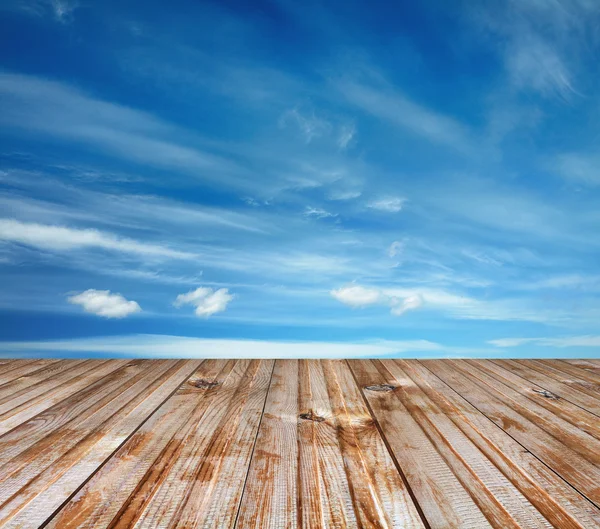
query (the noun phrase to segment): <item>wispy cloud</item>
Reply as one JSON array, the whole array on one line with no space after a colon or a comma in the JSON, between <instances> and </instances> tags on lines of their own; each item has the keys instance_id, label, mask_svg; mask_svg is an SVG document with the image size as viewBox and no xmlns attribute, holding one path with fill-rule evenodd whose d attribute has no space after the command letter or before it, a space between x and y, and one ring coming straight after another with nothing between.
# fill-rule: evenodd
<instances>
[{"instance_id":1,"label":"wispy cloud","mask_svg":"<svg viewBox=\"0 0 600 529\"><path fill-rule=\"evenodd\" d=\"M291 122L298 128L304 139L309 144L313 139L331 134L332 126L327 120L317 117L314 112L306 113L308 114L302 113L299 109L295 108L285 112L281 117L279 122L282 127L288 126Z\"/></svg>"},{"instance_id":2,"label":"wispy cloud","mask_svg":"<svg viewBox=\"0 0 600 529\"><path fill-rule=\"evenodd\" d=\"M99 290L89 289L85 291L68 297L68 302L75 305L79 305L87 312L106 318L122 318L141 311L141 308L137 302L125 299L121 294L115 293L114 294L107 290Z\"/></svg>"},{"instance_id":3,"label":"wispy cloud","mask_svg":"<svg viewBox=\"0 0 600 529\"><path fill-rule=\"evenodd\" d=\"M343 150L347 149L350 144L354 138L356 134L356 125L352 123L352 124L342 126L337 140L339 148Z\"/></svg>"},{"instance_id":4,"label":"wispy cloud","mask_svg":"<svg viewBox=\"0 0 600 529\"><path fill-rule=\"evenodd\" d=\"M230 294L227 288L223 288L216 290L206 287L201 287L184 294L179 294L174 302L174 306L179 307L190 304L195 307L195 315L202 317L208 317L220 312L225 311L228 305L234 296Z\"/></svg>"},{"instance_id":5,"label":"wispy cloud","mask_svg":"<svg viewBox=\"0 0 600 529\"><path fill-rule=\"evenodd\" d=\"M318 208L307 206L304 212L304 216L309 217L313 217L321 219L323 218L334 217L338 215L333 213L332 213L322 208Z\"/></svg>"},{"instance_id":6,"label":"wispy cloud","mask_svg":"<svg viewBox=\"0 0 600 529\"><path fill-rule=\"evenodd\" d=\"M424 353L436 357L444 356L444 346L427 340L385 341L378 340L364 343L327 342L311 341L272 341L192 338L188 337L144 334L118 337L105 337L70 340L30 342L0 342L0 357L4 354L27 354L38 356L43 353L62 356L78 356L103 355L146 358L242 358L356 358L379 357L387 355L403 355L409 357Z\"/></svg>"},{"instance_id":7,"label":"wispy cloud","mask_svg":"<svg viewBox=\"0 0 600 529\"><path fill-rule=\"evenodd\" d=\"M100 248L105 250L137 254L142 255L178 259L192 259L194 254L174 250L167 247L144 243L92 229L79 229L60 226L21 222L11 219L0 219L0 240L17 243L24 244L41 249L57 251L68 251L80 248Z\"/></svg>"},{"instance_id":8,"label":"wispy cloud","mask_svg":"<svg viewBox=\"0 0 600 529\"><path fill-rule=\"evenodd\" d=\"M373 200L367 203L367 207L369 208L391 213L396 213L401 211L407 199L400 197L393 197L384 197Z\"/></svg>"},{"instance_id":9,"label":"wispy cloud","mask_svg":"<svg viewBox=\"0 0 600 529\"><path fill-rule=\"evenodd\" d=\"M77 90L56 82L23 75L0 73L0 125L65 139L78 144L87 145L104 151L116 157L150 166L182 170L201 178L211 180L217 176L215 172L219 172L222 179L224 170L233 168L233 163L193 145L199 142L187 132L144 113L124 106L92 98ZM172 138L182 138L179 143Z\"/></svg>"},{"instance_id":10,"label":"wispy cloud","mask_svg":"<svg viewBox=\"0 0 600 529\"><path fill-rule=\"evenodd\" d=\"M443 114L425 107L411 100L398 90L393 90L388 87L377 88L351 81L341 81L335 85L347 101L374 117L391 123L415 135L437 144L443 145L464 152L471 152L472 144L466 127L454 119Z\"/></svg>"},{"instance_id":11,"label":"wispy cloud","mask_svg":"<svg viewBox=\"0 0 600 529\"><path fill-rule=\"evenodd\" d=\"M600 185L600 156L574 153L568 153L557 156L550 165L551 170L558 174L566 180L575 183L593 185Z\"/></svg>"},{"instance_id":12,"label":"wispy cloud","mask_svg":"<svg viewBox=\"0 0 600 529\"><path fill-rule=\"evenodd\" d=\"M487 341L490 344L501 348L516 347L527 344L547 347L555 347L559 348L570 347L593 347L600 348L600 336L588 335L582 336L573 336L549 338L506 338L491 340Z\"/></svg>"}]
</instances>

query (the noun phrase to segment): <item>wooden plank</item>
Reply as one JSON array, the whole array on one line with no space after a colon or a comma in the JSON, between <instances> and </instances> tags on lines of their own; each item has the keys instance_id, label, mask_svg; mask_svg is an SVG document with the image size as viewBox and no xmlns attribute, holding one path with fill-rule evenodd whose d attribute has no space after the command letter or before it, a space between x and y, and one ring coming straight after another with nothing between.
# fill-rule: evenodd
<instances>
[{"instance_id":1,"label":"wooden plank","mask_svg":"<svg viewBox=\"0 0 600 529\"><path fill-rule=\"evenodd\" d=\"M299 360L299 421L298 425L299 451L299 506L300 528L318 528L325 527L339 529L358 526L341 451L337 436L336 425L327 390L321 362L317 360Z\"/></svg>"},{"instance_id":2,"label":"wooden plank","mask_svg":"<svg viewBox=\"0 0 600 529\"><path fill-rule=\"evenodd\" d=\"M571 402L593 414L600 416L600 400L591 397L578 389L563 383L558 380L530 367L524 362L520 360L496 360L493 362L528 381L535 385Z\"/></svg>"},{"instance_id":3,"label":"wooden plank","mask_svg":"<svg viewBox=\"0 0 600 529\"><path fill-rule=\"evenodd\" d=\"M225 412L218 422L202 421L202 431L199 436L208 440L198 467L187 491L185 501L181 503L169 522L169 528L184 527L211 528L215 529L233 527L239 507L260 421L263 411L274 365L272 360L252 360ZM147 523L138 526L150 528L155 526Z\"/></svg>"},{"instance_id":4,"label":"wooden plank","mask_svg":"<svg viewBox=\"0 0 600 529\"><path fill-rule=\"evenodd\" d=\"M50 359L44 359L42 360L14 360L7 364L0 365L0 390L3 386L3 385L21 377L33 373L38 370L46 367L54 363L58 363L60 360Z\"/></svg>"},{"instance_id":5,"label":"wooden plank","mask_svg":"<svg viewBox=\"0 0 600 529\"><path fill-rule=\"evenodd\" d=\"M51 364L26 375L24 375L5 384L0 389L0 414L1 414L24 402L29 398L43 393L49 388L57 385L70 378L70 372L79 366L77 373L81 372L82 365L87 369L91 369L94 362L102 362L104 361L80 360L74 360L72 361L62 361Z\"/></svg>"},{"instance_id":6,"label":"wooden plank","mask_svg":"<svg viewBox=\"0 0 600 529\"><path fill-rule=\"evenodd\" d=\"M600 373L600 360L596 359L563 359L562 361L566 363L594 373Z\"/></svg>"},{"instance_id":7,"label":"wooden plank","mask_svg":"<svg viewBox=\"0 0 600 529\"><path fill-rule=\"evenodd\" d=\"M118 368L114 371L92 383L86 388L76 393L8 432L0 436L0 470L8 462L35 445L35 450L31 452L31 456L37 459L38 455L47 447L54 446L59 446L66 450L79 439L74 437L74 431L95 413L105 408L108 404L117 399L144 376L148 376L148 368L153 366L146 361L134 360ZM27 464L27 460L23 455L20 459L23 466ZM116 361L110 361L114 365L121 365Z\"/></svg>"},{"instance_id":8,"label":"wooden plank","mask_svg":"<svg viewBox=\"0 0 600 529\"><path fill-rule=\"evenodd\" d=\"M489 361L472 361L472 364L492 377L534 403L544 408L553 415L565 420L594 438L600 448L600 418L545 388L524 379L510 370ZM535 407L531 412L536 412Z\"/></svg>"},{"instance_id":9,"label":"wooden plank","mask_svg":"<svg viewBox=\"0 0 600 529\"><path fill-rule=\"evenodd\" d=\"M418 386L424 391L446 416L450 418L481 451L531 502L554 526L566 529L583 529L596 526L600 527L600 510L592 504L521 445L419 362L398 360L397 362Z\"/></svg>"},{"instance_id":10,"label":"wooden plank","mask_svg":"<svg viewBox=\"0 0 600 529\"><path fill-rule=\"evenodd\" d=\"M0 497L2 501L0 508L0 522L3 528L21 527L25 524L40 524L78 489L89 477L164 401L192 371L197 366L197 362L181 361L166 361L157 365L158 369L149 368L150 377L140 380L136 387L132 386L130 395L123 393L113 406L106 406L106 417L101 413L93 415L93 420L78 426L73 435L82 435L81 440L65 453L60 445L54 450L46 449L39 459L29 460L27 467L11 474L0 486Z\"/></svg>"},{"instance_id":11,"label":"wooden plank","mask_svg":"<svg viewBox=\"0 0 600 529\"><path fill-rule=\"evenodd\" d=\"M550 524L529 501L493 464L478 448L436 405L406 373L399 363L390 360L381 362L394 377L398 386L396 394L431 441L494 528L552 528Z\"/></svg>"},{"instance_id":12,"label":"wooden plank","mask_svg":"<svg viewBox=\"0 0 600 529\"><path fill-rule=\"evenodd\" d=\"M110 527L135 525L139 515L150 501L155 502L156 491L178 460L190 461L181 455L186 437L200 422L207 409L219 409L222 403L221 396L227 397L240 381L235 375L229 378L236 362L232 360L207 360L202 363L164 404L139 429L85 485L82 489L61 508L50 520L47 527L59 529ZM175 509L176 502L172 502L172 508Z\"/></svg>"},{"instance_id":13,"label":"wooden plank","mask_svg":"<svg viewBox=\"0 0 600 529\"><path fill-rule=\"evenodd\" d=\"M341 361L323 360L322 364L332 409L337 427L338 437L359 527L368 527L421 528L425 527L417 508L407 486L396 468L358 387L347 363Z\"/></svg>"},{"instance_id":14,"label":"wooden plank","mask_svg":"<svg viewBox=\"0 0 600 529\"><path fill-rule=\"evenodd\" d=\"M402 470L428 522L431 527L492 527L473 499L447 464L434 445L405 406L397 394L397 381L379 361L362 361L350 361L351 367L376 419L385 435L392 452L399 466Z\"/></svg>"},{"instance_id":15,"label":"wooden plank","mask_svg":"<svg viewBox=\"0 0 600 529\"><path fill-rule=\"evenodd\" d=\"M121 367L127 364L127 360L111 360L113 361L96 362L90 365L80 366L81 370L69 370L67 379L61 384L57 383L45 392L38 392L28 395L29 399L19 405L0 415L0 436L72 395Z\"/></svg>"},{"instance_id":16,"label":"wooden plank","mask_svg":"<svg viewBox=\"0 0 600 529\"><path fill-rule=\"evenodd\" d=\"M298 527L297 497L298 493L298 437L297 433L298 409L298 360L277 360L275 366L255 449L248 476L247 483L241 502L236 528L275 529L285 528L294 529Z\"/></svg>"},{"instance_id":17,"label":"wooden plank","mask_svg":"<svg viewBox=\"0 0 600 529\"><path fill-rule=\"evenodd\" d=\"M460 364L447 360L427 360L421 362L430 370L517 441L598 506L600 502L600 490L597 485L600 481L600 472L598 468L537 425L537 421L525 418L504 402L503 398L485 385L476 383L476 379L471 377L470 373L461 369Z\"/></svg>"},{"instance_id":18,"label":"wooden plank","mask_svg":"<svg viewBox=\"0 0 600 529\"><path fill-rule=\"evenodd\" d=\"M571 423L557 415L558 410L563 415L568 415L571 420L577 421L576 414L569 414L566 404L563 408L558 403L553 411L549 411L545 406L549 406L546 398L540 396L541 400L539 404L531 397L524 396L509 385L513 381L500 377L495 378L489 374L488 370L493 372L495 367L486 367L486 364L479 364L474 361L462 360L464 361L452 361L452 365L468 371L475 382L490 391L494 391L505 403L509 405L518 413L531 421L535 421L538 426L558 439L566 446L577 452L594 464L600 464L600 440L578 428L574 428ZM583 409L580 415L580 423L588 429L593 429L593 424L586 424ZM591 415L592 422L596 422L595 416Z\"/></svg>"}]
</instances>

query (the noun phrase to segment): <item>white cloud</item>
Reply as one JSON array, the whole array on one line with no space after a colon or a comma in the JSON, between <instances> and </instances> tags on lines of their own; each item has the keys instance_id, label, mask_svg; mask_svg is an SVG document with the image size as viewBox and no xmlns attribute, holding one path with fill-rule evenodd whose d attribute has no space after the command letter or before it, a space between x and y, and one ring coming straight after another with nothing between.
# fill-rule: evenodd
<instances>
[{"instance_id":1,"label":"white cloud","mask_svg":"<svg viewBox=\"0 0 600 529\"><path fill-rule=\"evenodd\" d=\"M51 5L55 16L57 20L63 23L69 21L72 17L74 10L78 7L78 3L74 1L66 0L51 0Z\"/></svg>"},{"instance_id":2,"label":"white cloud","mask_svg":"<svg viewBox=\"0 0 600 529\"><path fill-rule=\"evenodd\" d=\"M402 315L408 311L421 307L423 304L423 297L417 293L413 293L406 295L392 295L389 291L373 288L369 288L358 285L353 285L330 291L330 295L335 299L346 305L356 308L360 308L372 305L384 305L390 307L391 314L398 316Z\"/></svg>"},{"instance_id":3,"label":"white cloud","mask_svg":"<svg viewBox=\"0 0 600 529\"><path fill-rule=\"evenodd\" d=\"M402 242L398 241L394 241L390 246L388 251L388 255L393 258L402 253L404 249L404 245Z\"/></svg>"},{"instance_id":4,"label":"white cloud","mask_svg":"<svg viewBox=\"0 0 600 529\"><path fill-rule=\"evenodd\" d=\"M446 355L446 350L442 345L426 340L386 341L376 341L357 343L327 342L288 342L245 340L209 339L162 335L131 335L127 336L77 339L65 341L15 342L0 342L0 356L13 355L17 352L21 355L27 354L38 357L43 353L60 356L97 354L115 356L147 358L297 358L368 358L388 356L399 356L414 357L419 353L438 358Z\"/></svg>"},{"instance_id":5,"label":"white cloud","mask_svg":"<svg viewBox=\"0 0 600 529\"><path fill-rule=\"evenodd\" d=\"M344 287L330 291L331 296L343 303L352 307L364 307L370 305L381 303L385 299L379 290L367 288L357 285Z\"/></svg>"},{"instance_id":6,"label":"white cloud","mask_svg":"<svg viewBox=\"0 0 600 529\"><path fill-rule=\"evenodd\" d=\"M80 305L87 312L107 318L122 318L141 311L142 310L137 302L127 300L120 293L113 294L108 290L98 290L90 289L83 292L67 297L68 302L75 305Z\"/></svg>"},{"instance_id":7,"label":"white cloud","mask_svg":"<svg viewBox=\"0 0 600 529\"><path fill-rule=\"evenodd\" d=\"M544 95L551 95L556 94L566 98L574 91L571 80L571 74L553 46L531 33L525 33L513 41L506 54L506 66L512 82L517 88L534 90Z\"/></svg>"},{"instance_id":8,"label":"white cloud","mask_svg":"<svg viewBox=\"0 0 600 529\"><path fill-rule=\"evenodd\" d=\"M395 213L401 211L407 199L400 197L384 197L379 199L374 200L368 203L367 206L369 208L375 209L386 212Z\"/></svg>"},{"instance_id":9,"label":"white cloud","mask_svg":"<svg viewBox=\"0 0 600 529\"><path fill-rule=\"evenodd\" d=\"M341 150L345 150L356 135L356 128L355 124L346 125L342 126L339 134L338 141L338 146Z\"/></svg>"},{"instance_id":10,"label":"white cloud","mask_svg":"<svg viewBox=\"0 0 600 529\"><path fill-rule=\"evenodd\" d=\"M291 120L298 127L306 142L309 143L314 139L320 137L330 134L332 126L329 122L316 116L313 111L307 115L301 113L298 109L294 108L285 112L280 119L280 126L285 127Z\"/></svg>"},{"instance_id":11,"label":"white cloud","mask_svg":"<svg viewBox=\"0 0 600 529\"><path fill-rule=\"evenodd\" d=\"M304 216L309 217L313 217L321 219L331 217L335 217L338 215L329 212L321 208L318 208L307 206L304 212Z\"/></svg>"},{"instance_id":12,"label":"white cloud","mask_svg":"<svg viewBox=\"0 0 600 529\"><path fill-rule=\"evenodd\" d=\"M103 151L119 158L154 167L182 170L197 177L218 179L222 181L225 177L224 170L231 170L237 166L225 159L195 147L198 142L190 133L143 112L119 105L91 98L77 90L59 83L24 75L0 73L0 125L42 134L90 146L99 151ZM184 140L177 143L173 138Z\"/></svg>"},{"instance_id":13,"label":"white cloud","mask_svg":"<svg viewBox=\"0 0 600 529\"><path fill-rule=\"evenodd\" d=\"M379 89L353 82L340 82L336 86L346 99L351 103L377 118L388 121L408 131L416 136L420 136L432 142L447 146L463 152L472 152L472 144L467 129L460 123L449 117L426 108L412 101L401 93L387 88Z\"/></svg>"},{"instance_id":14,"label":"white cloud","mask_svg":"<svg viewBox=\"0 0 600 529\"><path fill-rule=\"evenodd\" d=\"M163 246L143 243L131 239L119 237L112 234L92 229L80 229L34 223L26 223L11 219L0 219L0 240L24 244L42 249L57 251L67 251L79 248L100 248L106 250L142 255L181 259L189 259L195 256L189 253L177 251Z\"/></svg>"},{"instance_id":15,"label":"white cloud","mask_svg":"<svg viewBox=\"0 0 600 529\"><path fill-rule=\"evenodd\" d=\"M547 347L555 347L559 348L568 347L593 347L600 348L600 336L585 335L583 336L576 336L549 338L508 338L489 340L488 343L497 347L505 348L510 347L515 347L526 344L530 344Z\"/></svg>"},{"instance_id":16,"label":"white cloud","mask_svg":"<svg viewBox=\"0 0 600 529\"><path fill-rule=\"evenodd\" d=\"M600 184L600 157L591 155L590 156L574 153L567 153L558 156L551 164L551 170L557 173L566 180L583 184L594 185Z\"/></svg>"},{"instance_id":17,"label":"white cloud","mask_svg":"<svg viewBox=\"0 0 600 529\"><path fill-rule=\"evenodd\" d=\"M391 298L391 313L394 315L399 316L403 314L408 311L413 310L422 306L423 304L423 300L421 296L417 295L413 295L402 299L395 298Z\"/></svg>"},{"instance_id":18,"label":"white cloud","mask_svg":"<svg viewBox=\"0 0 600 529\"><path fill-rule=\"evenodd\" d=\"M178 295L174 303L175 306L178 307L189 304L195 306L195 314L201 317L208 317L216 313L222 312L226 310L227 306L234 296L230 294L227 288L222 288L215 291L211 288L205 287L200 287L195 290L189 292L185 294Z\"/></svg>"}]
</instances>

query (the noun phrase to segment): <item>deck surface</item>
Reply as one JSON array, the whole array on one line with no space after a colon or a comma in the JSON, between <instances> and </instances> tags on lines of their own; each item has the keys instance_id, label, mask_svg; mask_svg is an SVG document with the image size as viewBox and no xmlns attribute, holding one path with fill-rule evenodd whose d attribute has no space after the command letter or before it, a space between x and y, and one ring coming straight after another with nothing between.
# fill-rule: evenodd
<instances>
[{"instance_id":1,"label":"deck surface","mask_svg":"<svg viewBox=\"0 0 600 529\"><path fill-rule=\"evenodd\" d=\"M481 360L350 360L0 360L0 528L273 528L515 528L600 528L600 360Z\"/></svg>"}]
</instances>

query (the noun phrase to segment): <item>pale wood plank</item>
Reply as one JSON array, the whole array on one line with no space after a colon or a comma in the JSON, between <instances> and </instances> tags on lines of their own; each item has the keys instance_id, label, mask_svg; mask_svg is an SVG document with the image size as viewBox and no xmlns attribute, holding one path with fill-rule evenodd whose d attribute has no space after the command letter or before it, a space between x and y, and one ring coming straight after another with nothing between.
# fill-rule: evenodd
<instances>
[{"instance_id":1,"label":"pale wood plank","mask_svg":"<svg viewBox=\"0 0 600 529\"><path fill-rule=\"evenodd\" d=\"M236 529L296 529L298 525L297 499L298 491L298 436L297 432L298 410L298 360L276 360L275 366L263 416L236 525Z\"/></svg>"},{"instance_id":2,"label":"pale wood plank","mask_svg":"<svg viewBox=\"0 0 600 529\"><path fill-rule=\"evenodd\" d=\"M82 369L70 370L66 379L61 385L59 380L43 393L37 392L28 395L29 399L0 415L0 436L39 414L91 384L127 364L127 360L111 360L78 367Z\"/></svg>"},{"instance_id":3,"label":"pale wood plank","mask_svg":"<svg viewBox=\"0 0 600 529\"><path fill-rule=\"evenodd\" d=\"M596 359L563 359L562 361L585 370L588 370L594 373L600 373L600 360Z\"/></svg>"},{"instance_id":4,"label":"pale wood plank","mask_svg":"<svg viewBox=\"0 0 600 529\"><path fill-rule=\"evenodd\" d=\"M6 384L20 377L29 375L40 369L43 369L52 364L60 362L58 359L41 359L39 360L14 360L9 363L0 366L0 389Z\"/></svg>"},{"instance_id":5,"label":"pale wood plank","mask_svg":"<svg viewBox=\"0 0 600 529\"><path fill-rule=\"evenodd\" d=\"M526 398L545 409L552 414L563 419L584 432L594 437L600 448L600 418L541 386L525 380L510 370L489 361L473 361L473 365ZM536 413L535 406L531 412Z\"/></svg>"},{"instance_id":6,"label":"pale wood plank","mask_svg":"<svg viewBox=\"0 0 600 529\"><path fill-rule=\"evenodd\" d=\"M121 526L130 527L136 523L140 514L150 502L159 501L154 499L159 486L180 459L184 464L190 460L181 454L185 447L184 440L188 434L200 425L202 417L208 409L218 410L222 404L221 395L229 395L237 386L240 378L230 377L236 360L206 360L179 386L177 390L131 437L115 454L49 522L47 527L55 529L102 528ZM174 510L178 502L172 501L170 512ZM202 380L208 384L204 384L194 384ZM170 519L166 516L165 523Z\"/></svg>"},{"instance_id":7,"label":"pale wood plank","mask_svg":"<svg viewBox=\"0 0 600 529\"><path fill-rule=\"evenodd\" d=\"M299 508L300 528L316 528L325 527L338 529L358 527L342 455L337 436L336 425L327 390L321 362L317 360L299 360L299 402L300 420L298 424L299 452L299 485L300 503Z\"/></svg>"},{"instance_id":8,"label":"pale wood plank","mask_svg":"<svg viewBox=\"0 0 600 529\"><path fill-rule=\"evenodd\" d=\"M563 383L556 379L528 366L525 362L518 360L494 360L495 363L528 381L561 397L577 405L591 413L600 416L600 400L591 397L578 389Z\"/></svg>"},{"instance_id":9,"label":"pale wood plank","mask_svg":"<svg viewBox=\"0 0 600 529\"><path fill-rule=\"evenodd\" d=\"M396 394L397 381L379 361L364 361L350 361L350 365L375 417L384 433L388 443L414 494L425 516L431 527L475 527L479 528L492 527L470 495L465 489L427 436ZM390 385L392 391L381 391Z\"/></svg>"},{"instance_id":10,"label":"pale wood plank","mask_svg":"<svg viewBox=\"0 0 600 529\"><path fill-rule=\"evenodd\" d=\"M14 474L0 486L0 497L4 500L0 508L0 523L4 523L3 527L12 528L41 523L77 490L89 477L164 401L182 382L199 363L192 361L166 361L158 364L160 371L149 369L153 376L139 381L142 387L135 388L134 394L126 397L124 392L118 403L110 409L110 416L97 420L103 414L97 414L96 420L84 425L79 425L74 435L83 434L83 438L65 454L59 445L57 452L61 453L59 458L51 457L55 460L40 473L37 459L29 463L26 470ZM49 462L46 454L44 466ZM160 366L168 367L165 372Z\"/></svg>"},{"instance_id":11,"label":"pale wood plank","mask_svg":"<svg viewBox=\"0 0 600 529\"><path fill-rule=\"evenodd\" d=\"M452 421L469 437L495 466L500 469L503 473L555 527L567 529L583 529L600 526L600 509L597 508L539 460L476 408L419 362L398 360L397 362L411 378Z\"/></svg>"},{"instance_id":12,"label":"pale wood plank","mask_svg":"<svg viewBox=\"0 0 600 529\"><path fill-rule=\"evenodd\" d=\"M568 410L557 405L554 411L550 411L530 398L524 396L508 385L510 381L506 379L493 378L486 370L493 370L493 366L489 368L482 364L478 364L474 361L464 360L452 361L452 365L470 373L472 380L488 391L492 391L520 415L535 422L538 426L559 440L566 446L579 453L589 461L597 466L600 462L600 440L574 426L569 422L560 417L555 413L560 410L562 414L566 414ZM584 423L584 413L581 409L581 422ZM542 404L547 404L545 400ZM592 428L592 424L587 427Z\"/></svg>"},{"instance_id":13,"label":"pale wood plank","mask_svg":"<svg viewBox=\"0 0 600 529\"><path fill-rule=\"evenodd\" d=\"M199 466L196 471L185 496L185 501L181 502L167 526L171 529L177 527L193 527L207 529L215 529L233 527L239 506L269 386L274 365L273 360L252 360L249 365L238 387L219 422L212 423L206 420L202 422L203 430L198 437L208 440ZM155 525L143 523L136 526L149 528Z\"/></svg>"},{"instance_id":14,"label":"pale wood plank","mask_svg":"<svg viewBox=\"0 0 600 529\"><path fill-rule=\"evenodd\" d=\"M433 443L448 465L494 528L543 528L550 529L552 526L518 489L509 481L462 431L451 421L407 374L402 368L401 364L390 360L381 362L393 376L398 386L396 394L421 428Z\"/></svg>"},{"instance_id":15,"label":"pale wood plank","mask_svg":"<svg viewBox=\"0 0 600 529\"><path fill-rule=\"evenodd\" d=\"M30 452L30 456L34 459L48 447L59 446L66 450L79 439L72 436L75 430L95 413L103 409L114 400L119 398L132 386L142 378L149 375L148 369L153 366L146 361L134 360L123 364L119 361L113 361L105 368L108 370L117 365L117 369L100 378L85 388L0 436L0 470L8 462L35 445L35 449ZM20 459L23 466L29 463L23 455ZM6 477L8 473L5 467L4 473Z\"/></svg>"},{"instance_id":16,"label":"pale wood plank","mask_svg":"<svg viewBox=\"0 0 600 529\"><path fill-rule=\"evenodd\" d=\"M446 360L426 360L421 362L447 384L527 449L597 505L600 503L600 490L597 485L600 481L600 472L598 468L537 425L535 420L528 420L503 401L502 397L486 386L476 383L468 371L462 370L459 364Z\"/></svg>"},{"instance_id":17,"label":"pale wood plank","mask_svg":"<svg viewBox=\"0 0 600 529\"><path fill-rule=\"evenodd\" d=\"M362 394L355 381L347 363L342 361L323 360L322 364L341 449L359 526L367 528L385 527L394 528L425 528L420 514L379 433L377 426L364 402Z\"/></svg>"}]
</instances>

